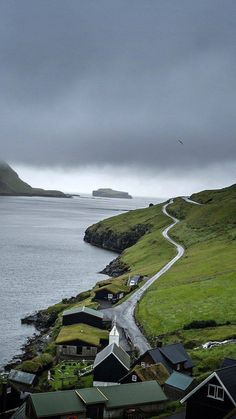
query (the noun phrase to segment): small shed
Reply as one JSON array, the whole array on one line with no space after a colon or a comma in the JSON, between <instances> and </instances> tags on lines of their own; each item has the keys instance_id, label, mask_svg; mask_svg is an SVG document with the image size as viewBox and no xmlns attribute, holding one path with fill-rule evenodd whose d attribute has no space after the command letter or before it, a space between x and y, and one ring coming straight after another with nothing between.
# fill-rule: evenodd
<instances>
[{"instance_id":1,"label":"small shed","mask_svg":"<svg viewBox=\"0 0 236 419\"><path fill-rule=\"evenodd\" d=\"M196 383L194 378L190 376L183 374L174 371L169 377L166 381L164 385L164 391L168 398L172 400L178 400L185 396L188 392L192 390Z\"/></svg>"},{"instance_id":2,"label":"small shed","mask_svg":"<svg viewBox=\"0 0 236 419\"><path fill-rule=\"evenodd\" d=\"M93 386L105 386L111 384L117 383L129 370L130 366L130 357L121 347L116 345L116 343L113 343L104 348L101 352L98 353L95 359L93 367L93 373L94 379Z\"/></svg>"},{"instance_id":3,"label":"small shed","mask_svg":"<svg viewBox=\"0 0 236 419\"><path fill-rule=\"evenodd\" d=\"M142 279L143 277L140 275L136 275L128 279L127 286L132 287L130 288L134 288L137 287L139 283Z\"/></svg>"},{"instance_id":4,"label":"small shed","mask_svg":"<svg viewBox=\"0 0 236 419\"><path fill-rule=\"evenodd\" d=\"M15 384L22 389L28 389L34 385L36 381L37 378L35 374L28 373L23 371L12 369L9 374L8 379L8 381Z\"/></svg>"},{"instance_id":5,"label":"small shed","mask_svg":"<svg viewBox=\"0 0 236 419\"><path fill-rule=\"evenodd\" d=\"M94 327L103 328L103 315L100 311L96 310L83 306L84 307L77 307L67 310L64 311L62 317L62 323L64 326L77 324L80 323L86 324Z\"/></svg>"},{"instance_id":6,"label":"small shed","mask_svg":"<svg viewBox=\"0 0 236 419\"><path fill-rule=\"evenodd\" d=\"M74 359L78 358L90 360L94 359L98 351L100 351L108 342L109 336L107 330L103 330L86 324L74 324L76 325L64 326L62 327L56 340L56 343L58 347L58 356L62 359Z\"/></svg>"}]
</instances>

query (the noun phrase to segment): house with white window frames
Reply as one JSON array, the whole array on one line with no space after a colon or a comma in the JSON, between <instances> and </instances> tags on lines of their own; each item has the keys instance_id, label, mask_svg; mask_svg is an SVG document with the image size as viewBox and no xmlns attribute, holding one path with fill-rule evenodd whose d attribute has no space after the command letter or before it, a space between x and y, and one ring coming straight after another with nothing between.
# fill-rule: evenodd
<instances>
[{"instance_id":1,"label":"house with white window frames","mask_svg":"<svg viewBox=\"0 0 236 419\"><path fill-rule=\"evenodd\" d=\"M236 365L218 369L197 386L182 399L180 403L186 403L186 419L198 419L202 417L209 419L221 419L233 417L232 415L236 413Z\"/></svg>"}]
</instances>

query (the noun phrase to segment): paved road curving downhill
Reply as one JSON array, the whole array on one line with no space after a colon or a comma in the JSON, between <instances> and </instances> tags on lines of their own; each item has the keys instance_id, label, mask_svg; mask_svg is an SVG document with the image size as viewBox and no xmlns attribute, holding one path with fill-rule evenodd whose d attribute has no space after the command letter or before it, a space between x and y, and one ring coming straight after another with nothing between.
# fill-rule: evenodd
<instances>
[{"instance_id":1,"label":"paved road curving downhill","mask_svg":"<svg viewBox=\"0 0 236 419\"><path fill-rule=\"evenodd\" d=\"M162 275L166 272L183 256L184 252L184 248L173 240L168 235L169 230L175 226L179 221L178 219L170 215L167 211L168 206L174 202L171 199L168 203L163 206L162 210L164 214L172 219L173 223L168 226L162 233L163 237L171 243L176 247L177 253L175 257L170 261L159 271L153 276L140 288L134 293L125 301L116 307L108 309L103 309L104 316L109 319L114 319L116 315L118 325L122 328L126 330L133 344L140 352L140 354L151 348L150 345L136 324L134 318L134 310L137 303L145 291Z\"/></svg>"}]
</instances>

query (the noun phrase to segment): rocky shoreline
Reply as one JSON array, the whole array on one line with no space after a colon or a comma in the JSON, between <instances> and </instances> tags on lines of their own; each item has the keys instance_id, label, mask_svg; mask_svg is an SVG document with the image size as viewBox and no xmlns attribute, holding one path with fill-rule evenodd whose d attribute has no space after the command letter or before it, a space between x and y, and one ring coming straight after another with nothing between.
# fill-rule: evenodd
<instances>
[{"instance_id":1,"label":"rocky shoreline","mask_svg":"<svg viewBox=\"0 0 236 419\"><path fill-rule=\"evenodd\" d=\"M33 336L29 337L26 342L21 348L22 352L14 356L11 361L4 366L4 370L8 371L24 361L29 360L42 353L45 347L51 340L51 330L57 320L59 312L64 309L56 309L57 303L56 305L49 308L51 309L43 309L28 315L20 320L22 324L32 325L35 327L36 331ZM139 224L133 227L129 232L121 233L122 234L115 233L110 230L106 231L97 231L99 223L88 228L85 232L84 240L90 244L120 253L137 242L139 238L149 231L149 227L146 225ZM122 261L120 256L119 256L111 261L100 273L107 275L111 277L115 278L129 271L129 266ZM59 304L63 304L65 309L71 305L83 300L90 295L91 290L88 290L70 298L63 299Z\"/></svg>"}]
</instances>

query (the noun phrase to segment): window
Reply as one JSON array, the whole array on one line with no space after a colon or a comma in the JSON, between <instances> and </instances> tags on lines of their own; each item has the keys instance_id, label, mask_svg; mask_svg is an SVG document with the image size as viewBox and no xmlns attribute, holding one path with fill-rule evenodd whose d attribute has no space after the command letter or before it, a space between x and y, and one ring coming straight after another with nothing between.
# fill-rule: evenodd
<instances>
[{"instance_id":1,"label":"window","mask_svg":"<svg viewBox=\"0 0 236 419\"><path fill-rule=\"evenodd\" d=\"M181 366L180 364L177 364L177 371L179 371Z\"/></svg>"},{"instance_id":2,"label":"window","mask_svg":"<svg viewBox=\"0 0 236 419\"><path fill-rule=\"evenodd\" d=\"M144 368L145 368L145 362L141 362L141 367Z\"/></svg>"},{"instance_id":3,"label":"window","mask_svg":"<svg viewBox=\"0 0 236 419\"><path fill-rule=\"evenodd\" d=\"M209 397L220 400L224 400L224 391L222 387L216 385L210 384L208 386L208 397Z\"/></svg>"},{"instance_id":4,"label":"window","mask_svg":"<svg viewBox=\"0 0 236 419\"><path fill-rule=\"evenodd\" d=\"M137 376L136 375L132 375L132 382L136 382L137 380Z\"/></svg>"}]
</instances>

